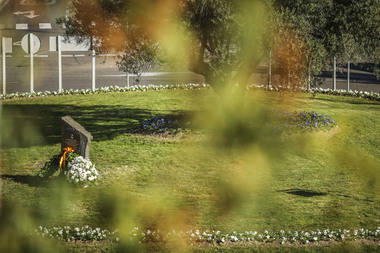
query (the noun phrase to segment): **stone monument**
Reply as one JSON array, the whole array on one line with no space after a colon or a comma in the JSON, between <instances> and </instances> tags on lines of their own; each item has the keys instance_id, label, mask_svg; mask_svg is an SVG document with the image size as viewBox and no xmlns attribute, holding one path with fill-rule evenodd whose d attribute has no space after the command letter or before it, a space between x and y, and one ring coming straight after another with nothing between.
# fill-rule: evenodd
<instances>
[{"instance_id":1,"label":"stone monument","mask_svg":"<svg viewBox=\"0 0 380 253\"><path fill-rule=\"evenodd\" d=\"M65 116L61 118L62 120L62 135L61 152L64 152L65 147L72 147L75 153L77 153L87 159L90 159L90 144L93 138L90 132L86 131L84 127L74 120L69 116Z\"/></svg>"}]
</instances>

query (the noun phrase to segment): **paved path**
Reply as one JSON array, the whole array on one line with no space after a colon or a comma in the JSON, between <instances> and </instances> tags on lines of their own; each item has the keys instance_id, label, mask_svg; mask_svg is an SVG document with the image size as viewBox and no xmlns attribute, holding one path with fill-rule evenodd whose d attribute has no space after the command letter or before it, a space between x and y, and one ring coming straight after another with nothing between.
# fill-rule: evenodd
<instances>
[{"instance_id":1,"label":"paved path","mask_svg":"<svg viewBox=\"0 0 380 253\"><path fill-rule=\"evenodd\" d=\"M356 69L351 69L350 74L350 90L357 90L362 91L375 92L380 93L380 80L376 79L376 76L372 73ZM321 81L316 82L313 86L314 87L328 88L333 89L333 80L332 75L334 74L330 71L325 71L317 78ZM257 72L251 76L251 82L258 84L264 84L264 85L268 83L268 68L265 66L260 66L257 70ZM341 68L339 72L337 72L337 89L347 90L347 69ZM279 76L274 74L272 76L272 83L274 84L279 81Z\"/></svg>"},{"instance_id":2,"label":"paved path","mask_svg":"<svg viewBox=\"0 0 380 253\"><path fill-rule=\"evenodd\" d=\"M53 91L58 89L58 53L52 50L54 43L50 43L50 39L64 33L63 27L56 24L55 19L66 15L66 0L16 0L12 1L0 0L0 36L10 38L12 38L12 52L6 58L6 89L7 93L18 92L25 92L30 91L30 59L26 52L21 48L21 41L24 36L29 33L33 33L39 38L41 46L34 58L34 91L43 91L48 90ZM70 51L62 52L63 56L62 62L63 76L63 89L82 89L91 88L91 59L89 51L82 51L78 52ZM119 71L116 65L117 58L113 56L96 56L96 87L115 85L122 86L127 86L127 81L126 74ZM203 77L189 72L183 73L163 73L143 76L139 83L143 85L152 83L157 84L169 84L195 82L203 82ZM136 77L130 76L129 81L130 85L135 84ZM0 85L0 90L2 93L2 85Z\"/></svg>"},{"instance_id":3,"label":"paved path","mask_svg":"<svg viewBox=\"0 0 380 253\"><path fill-rule=\"evenodd\" d=\"M22 49L20 44L22 37L31 32L40 39L41 47L34 59L34 91L58 90L58 55L51 47L50 38L64 33L63 28L55 23L55 19L66 15L66 0L0 0L0 36L12 38L12 52L6 59L7 93L30 91L30 82L29 75L30 67L28 55ZM91 59L89 51L76 52L68 51L63 53L63 89L82 89L91 88ZM122 86L127 86L126 74L117 69L116 64L117 58L112 56L96 56L96 87L115 85ZM139 83L143 85L156 84L199 83L204 81L202 76L189 72L180 72L174 73L167 72L163 73L153 73L143 76ZM351 89L380 92L380 83L371 73L358 72L354 70L351 76ZM332 88L331 73L326 73L322 76L323 80L321 87L326 88ZM337 89L346 89L346 82L344 74L338 74ZM267 68L258 69L257 74L263 76L261 83L267 83L266 78ZM130 76L129 81L130 85L136 84L135 77ZM2 85L0 85L0 92L2 92Z\"/></svg>"},{"instance_id":4,"label":"paved path","mask_svg":"<svg viewBox=\"0 0 380 253\"><path fill-rule=\"evenodd\" d=\"M362 91L375 92L380 93L380 80L377 80L375 75L372 73L360 70L352 69L350 72L350 90L357 90ZM337 89L342 89L347 90L347 69L343 68L341 72L337 72L337 81L336 83ZM328 88L333 89L333 80L332 75L334 74L330 71L326 71L321 75L322 83L317 86L324 88Z\"/></svg>"}]
</instances>

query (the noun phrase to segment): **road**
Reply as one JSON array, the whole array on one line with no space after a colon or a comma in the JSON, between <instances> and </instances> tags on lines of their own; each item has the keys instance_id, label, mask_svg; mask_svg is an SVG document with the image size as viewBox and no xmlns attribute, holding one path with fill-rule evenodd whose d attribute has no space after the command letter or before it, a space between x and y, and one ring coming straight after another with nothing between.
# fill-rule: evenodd
<instances>
[{"instance_id":1,"label":"road","mask_svg":"<svg viewBox=\"0 0 380 253\"><path fill-rule=\"evenodd\" d=\"M91 73L92 69L91 58L88 52L69 54L66 51L62 58L62 82L63 89L84 89L91 88ZM34 59L34 91L58 90L58 55L55 51L37 55ZM25 92L30 91L30 58L23 55L19 56L7 57L7 85L6 89L7 93L17 92ZM126 73L118 71L116 64L116 58L108 56L96 56L96 87L101 87L113 85L123 86L127 86ZM156 73L152 75L144 75L139 83L142 85L155 84L168 84L187 83L191 82L196 83L203 82L203 77L199 75L189 72L184 72L170 73L166 72L164 73ZM129 85L137 84L135 76L129 76Z\"/></svg>"},{"instance_id":2,"label":"road","mask_svg":"<svg viewBox=\"0 0 380 253\"><path fill-rule=\"evenodd\" d=\"M351 69L350 74L350 90L357 90L362 91L375 92L380 93L380 80L376 79L375 74L357 69ZM337 76L336 89L342 89L347 90L347 68L342 68L337 72ZM324 71L320 77L322 82L321 84L316 85L323 88L328 88L333 89L333 75L332 71Z\"/></svg>"},{"instance_id":3,"label":"road","mask_svg":"<svg viewBox=\"0 0 380 253\"><path fill-rule=\"evenodd\" d=\"M61 0L41 0L37 1L29 0L20 0L8 1L4 0L0 2L0 27L1 37L12 38L12 53L8 53L6 59L6 93L30 91L30 59L28 55L21 47L21 41L23 37L30 33L32 33L38 37L40 42L40 48L34 58L34 91L54 90L58 90L58 53L52 50L52 46L49 38L64 34L63 26L57 25L55 19L66 15L66 7L67 1ZM75 52L67 51L63 53L62 63L63 75L63 89L79 89L91 87L91 59L89 51L83 51ZM115 57L100 57L96 57L97 84L102 85L109 83L113 85L125 85L126 81L125 74L119 72L115 64Z\"/></svg>"},{"instance_id":4,"label":"road","mask_svg":"<svg viewBox=\"0 0 380 253\"><path fill-rule=\"evenodd\" d=\"M376 77L374 73L364 71L357 69L353 69L351 66L350 75L350 90L366 91L380 93L380 80L376 79ZM332 71L324 71L321 75L316 78L316 82L311 86L313 87L328 88L333 89L333 75ZM255 84L266 85L268 82L268 68L265 66L260 66L252 76L251 75L250 81ZM339 68L339 71L337 71L336 88L339 89L347 90L347 68ZM280 83L279 75L276 75L276 73L272 73L272 84Z\"/></svg>"},{"instance_id":5,"label":"road","mask_svg":"<svg viewBox=\"0 0 380 253\"><path fill-rule=\"evenodd\" d=\"M67 0L0 0L0 33L2 37L12 38L12 53L8 53L6 59L6 93L30 91L30 59L28 55L21 47L21 39L29 33L35 34L40 39L40 48L34 58L34 91L58 90L58 54L55 50L55 43L50 43L51 39L64 33L63 27L56 24L55 18L66 16L66 6ZM63 80L63 89L84 89L91 88L91 57L89 51L65 51L62 58ZM101 87L113 85L126 86L127 82L126 74L119 71L116 65L117 57L108 55L96 56L96 87ZM194 73L186 72L152 74L143 76L138 84L144 85L157 84L197 83L205 81L203 77ZM353 70L351 77L351 89L380 92L380 82L370 73L364 73ZM320 87L327 88L332 88L331 73L325 72ZM259 84L267 84L267 67L255 71L261 76ZM344 75L338 75L337 84L337 89L346 89L346 81ZM129 85L136 84L135 77L129 77ZM2 84L0 86L0 92L2 92ZM3 79L0 74L1 84Z\"/></svg>"},{"instance_id":6,"label":"road","mask_svg":"<svg viewBox=\"0 0 380 253\"><path fill-rule=\"evenodd\" d=\"M21 41L23 37L30 33L32 33L38 37L40 42L40 48L34 56L34 91L43 91L48 90L53 91L58 89L58 53L54 51L55 43L50 43L51 39L64 33L63 27L56 24L55 19L66 15L66 1L60 0L46 0L37 2L32 0L26 0L4 1L0 1L0 31L2 37L12 38L12 53L8 53L6 59L6 93L19 92L25 92L30 91L30 60L29 55L21 48ZM62 59L62 73L63 89L82 89L91 88L91 74L92 68L90 51L64 51ZM96 87L100 87L113 85L126 86L127 82L126 74L119 71L116 65L117 57L108 55L96 56ZM160 73L154 76L145 76L141 78L139 84L146 85L151 83L156 84L169 84L195 82L203 82L203 77L186 71L186 73ZM136 77L130 76L129 81L130 85L136 84ZM2 84L0 90L2 93Z\"/></svg>"}]
</instances>

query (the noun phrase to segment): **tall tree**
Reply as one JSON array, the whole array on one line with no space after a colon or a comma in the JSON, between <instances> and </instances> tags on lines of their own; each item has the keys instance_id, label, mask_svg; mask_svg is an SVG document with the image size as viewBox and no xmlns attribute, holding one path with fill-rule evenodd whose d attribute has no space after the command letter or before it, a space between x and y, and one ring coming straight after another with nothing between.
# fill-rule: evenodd
<instances>
[{"instance_id":1,"label":"tall tree","mask_svg":"<svg viewBox=\"0 0 380 253\"><path fill-rule=\"evenodd\" d=\"M284 22L291 25L302 37L306 47L305 53L312 69L315 74L319 73L324 65L330 62L329 60L336 56L342 61L373 58L377 47L379 46L380 36L379 28L380 4L380 0L363 0L359 1L351 0L276 0L274 3L276 13L282 17Z\"/></svg>"},{"instance_id":2,"label":"tall tree","mask_svg":"<svg viewBox=\"0 0 380 253\"><path fill-rule=\"evenodd\" d=\"M261 0L248 1L218 0L183 0L179 1L169 0L99 0L95 1L79 0L73 0L71 8L71 16L67 18L61 18L58 22L67 24L66 35L70 36L91 37L96 38L95 48L99 51L107 51L112 50L124 53L119 62L120 69L129 72L139 72L144 71L146 66L150 66L163 59L170 63L186 65L188 69L205 76L207 82L215 86L219 83L227 83L234 77L236 82L244 83L259 62L266 44L261 41L266 34L265 27L269 1Z\"/></svg>"}]
</instances>

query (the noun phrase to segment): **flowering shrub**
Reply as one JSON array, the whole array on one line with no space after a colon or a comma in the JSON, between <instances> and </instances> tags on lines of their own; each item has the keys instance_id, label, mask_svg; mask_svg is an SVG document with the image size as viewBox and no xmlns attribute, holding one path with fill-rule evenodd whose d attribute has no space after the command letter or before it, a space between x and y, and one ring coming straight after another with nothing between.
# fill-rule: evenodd
<instances>
[{"instance_id":1,"label":"flowering shrub","mask_svg":"<svg viewBox=\"0 0 380 253\"><path fill-rule=\"evenodd\" d=\"M182 122L181 122L177 119L172 118L168 117L156 117L147 120L143 120L141 123L142 130L145 132L152 133L169 133L173 134L187 130ZM185 126L189 126L191 122L187 122Z\"/></svg>"},{"instance_id":2,"label":"flowering shrub","mask_svg":"<svg viewBox=\"0 0 380 253\"><path fill-rule=\"evenodd\" d=\"M68 162L67 170L64 171L64 175L65 175L68 182L83 186L83 187L87 188L89 183L94 183L96 179L98 179L99 174L98 173L95 167L90 160L85 159L81 156L77 156L77 157L73 159Z\"/></svg>"},{"instance_id":3,"label":"flowering shrub","mask_svg":"<svg viewBox=\"0 0 380 253\"><path fill-rule=\"evenodd\" d=\"M348 90L338 89L334 90L332 89L326 88L328 89L320 88L314 88L308 89L304 87L294 86L277 86L257 85L252 84L247 87L247 89L254 89L256 88L261 89L265 89L271 91L279 91L277 92L286 91L299 91L307 93L316 94L323 94L341 96L347 96L358 97L367 99L371 100L380 101L380 94L375 92L360 91L352 90L346 91Z\"/></svg>"},{"instance_id":4,"label":"flowering shrub","mask_svg":"<svg viewBox=\"0 0 380 253\"><path fill-rule=\"evenodd\" d=\"M173 90L178 89L190 90L206 88L211 87L207 84L180 84L176 85L147 85L149 86L136 85L125 87L114 86L102 87L94 90L90 89L75 89L63 90L62 92L54 91L32 92L34 93L24 92L25 93L19 92L8 94L0 95L0 99L3 100L17 98L27 98L36 97L55 96L85 94L94 94L114 92L127 92L138 91L142 92L151 91L155 91L173 89ZM247 89L257 88L262 89L273 91L299 91L307 93L318 94L324 94L342 96L349 96L365 98L371 100L380 101L380 94L373 92L346 90L338 90L318 88L314 88L308 89L304 87L282 86L252 85L247 86Z\"/></svg>"},{"instance_id":5,"label":"flowering shrub","mask_svg":"<svg viewBox=\"0 0 380 253\"><path fill-rule=\"evenodd\" d=\"M27 92L21 93L18 92L4 95L0 94L0 99L3 100L15 98L26 98L37 97L54 96L73 95L96 94L114 92L127 92L138 91L142 92L151 91L167 90L170 89L174 90L178 89L191 90L204 88L208 88L210 86L206 84L180 84L176 85L148 85L150 86L135 85L127 87L112 86L104 87L99 88L94 90L90 89L74 89L64 90L60 92L56 91L51 91L35 92L31 93Z\"/></svg>"},{"instance_id":6,"label":"flowering shrub","mask_svg":"<svg viewBox=\"0 0 380 253\"><path fill-rule=\"evenodd\" d=\"M252 231L225 233L218 231L202 231L198 230L180 231L173 230L165 234L150 229L142 230L136 227L132 231L131 236L137 239L141 242L156 242L183 239L187 240L190 244L199 243L203 243L218 244L243 242L248 243L271 243L288 244L297 243L306 244L324 241L332 242L337 241L369 240L376 241L380 241L380 226L373 230L361 228L352 230L348 229L331 230L329 229L309 231L287 231L281 230L278 232L269 232L266 230L263 232ZM118 235L117 231L112 232L98 228L94 229L88 226L73 228L69 226L48 228L40 226L36 232L44 237L53 238L69 241L77 240L84 241L95 241L104 240L119 241Z\"/></svg>"},{"instance_id":7,"label":"flowering shrub","mask_svg":"<svg viewBox=\"0 0 380 253\"><path fill-rule=\"evenodd\" d=\"M282 230L279 232L271 232L265 231L261 233L254 231L246 231L243 233L234 232L225 234L218 231L205 232L195 231L190 234L190 241L195 242L223 243L230 242L251 242L278 243L282 244L286 243L300 243L304 244L321 241L336 241L360 239L377 240L380 238L380 226L376 230L372 231L367 229L353 230L354 231L346 230L339 230L335 231L327 229L326 230L306 231L286 231Z\"/></svg>"},{"instance_id":8,"label":"flowering shrub","mask_svg":"<svg viewBox=\"0 0 380 253\"><path fill-rule=\"evenodd\" d=\"M380 226L374 230L365 229L353 230L342 229L336 230L328 230L330 229L311 231L286 231L282 230L278 232L271 232L265 231L261 233L254 231L247 231L239 233L235 231L231 233L223 233L219 231L208 231L200 232L199 230L191 231L186 233L189 238L190 242L202 242L223 244L221 243L250 242L277 243L283 244L286 243L298 243L305 244L322 241L335 241L352 240L363 239L376 241L380 239Z\"/></svg>"},{"instance_id":9,"label":"flowering shrub","mask_svg":"<svg viewBox=\"0 0 380 253\"><path fill-rule=\"evenodd\" d=\"M297 128L295 129L306 130L328 130L337 125L336 124L336 123L332 118L325 114L318 114L317 112L313 111L309 112L305 111L299 112L296 111L292 113L285 112L285 116L286 120L285 127L291 128L292 129Z\"/></svg>"},{"instance_id":10,"label":"flowering shrub","mask_svg":"<svg viewBox=\"0 0 380 253\"><path fill-rule=\"evenodd\" d=\"M92 162L73 152L67 153L66 160L62 163L67 165L66 167L62 167L63 171L63 174L66 178L68 182L82 186L86 188L89 183L94 183L98 178L99 174ZM59 168L60 160L63 155L56 155L51 159L45 163L44 167L38 172L37 176L44 178L48 178L54 174Z\"/></svg>"}]
</instances>

